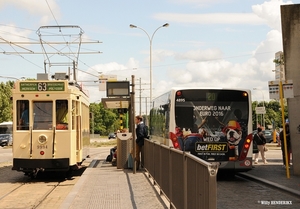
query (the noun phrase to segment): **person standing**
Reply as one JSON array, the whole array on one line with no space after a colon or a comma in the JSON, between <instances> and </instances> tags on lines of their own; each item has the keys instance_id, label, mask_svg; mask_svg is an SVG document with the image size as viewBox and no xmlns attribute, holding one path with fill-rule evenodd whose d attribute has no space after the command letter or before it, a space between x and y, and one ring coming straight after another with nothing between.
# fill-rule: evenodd
<instances>
[{"instance_id":1,"label":"person standing","mask_svg":"<svg viewBox=\"0 0 300 209\"><path fill-rule=\"evenodd\" d=\"M19 120L19 129L28 130L29 130L29 115L28 106L27 108L25 103L26 102L22 103L21 107L22 111L21 116Z\"/></svg>"},{"instance_id":2,"label":"person standing","mask_svg":"<svg viewBox=\"0 0 300 209\"><path fill-rule=\"evenodd\" d=\"M290 135L289 125L287 122L285 125L286 138L287 152L288 163L290 167L291 148ZM279 138L280 136L281 146L283 162L284 165L282 166L286 167L285 152L284 134L283 130L280 132L280 134Z\"/></svg>"},{"instance_id":3,"label":"person standing","mask_svg":"<svg viewBox=\"0 0 300 209\"><path fill-rule=\"evenodd\" d=\"M258 151L259 152L255 153L254 162L256 164L258 164L258 159L259 153L260 153L264 164L268 164L267 163L266 157L265 150L266 139L263 133L261 128L259 127L257 128L257 132L254 136L254 139L257 145Z\"/></svg>"},{"instance_id":4,"label":"person standing","mask_svg":"<svg viewBox=\"0 0 300 209\"><path fill-rule=\"evenodd\" d=\"M144 125L142 116L136 116L135 118L135 122L137 126L136 127L136 153L135 161L137 162L136 167L137 170L139 170L139 166L140 166L141 159L140 155L142 151L144 143L144 139L145 125Z\"/></svg>"}]
</instances>

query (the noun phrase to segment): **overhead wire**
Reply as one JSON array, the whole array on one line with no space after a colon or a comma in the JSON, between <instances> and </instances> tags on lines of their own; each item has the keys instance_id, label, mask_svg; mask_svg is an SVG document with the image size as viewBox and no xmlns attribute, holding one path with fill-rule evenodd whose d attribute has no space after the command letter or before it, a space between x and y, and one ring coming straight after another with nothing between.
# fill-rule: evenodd
<instances>
[{"instance_id":1,"label":"overhead wire","mask_svg":"<svg viewBox=\"0 0 300 209\"><path fill-rule=\"evenodd\" d=\"M58 52L61 52L64 48L68 47L70 56L66 55L68 54L63 54L63 56L65 56L69 58L70 61L72 56L76 61L76 67L78 70L78 65L79 57L81 45L83 31L80 27L81 30L80 33L79 33L77 38L72 41L74 42L79 39L79 45L78 50L76 54L73 52L69 43L71 43L72 42L68 42L65 47L64 47L59 50L57 49ZM47 0L45 0L50 11L57 25L58 27L59 25L59 24L49 4ZM62 32L62 30L59 30L62 36L64 41L67 42L65 39L65 35ZM93 70L97 71L91 67L89 67ZM85 64L87 63L83 63L87 66L89 66ZM72 37L70 36L69 36L70 38Z\"/></svg>"},{"instance_id":2,"label":"overhead wire","mask_svg":"<svg viewBox=\"0 0 300 209\"><path fill-rule=\"evenodd\" d=\"M10 44L11 48L23 59L31 63L32 64L37 66L41 68L40 66L39 66L27 59L23 56L15 49L13 45L15 45L10 43L12 42L9 42L1 37L0 38L0 39ZM20 47L19 45L18 47Z\"/></svg>"},{"instance_id":3,"label":"overhead wire","mask_svg":"<svg viewBox=\"0 0 300 209\"><path fill-rule=\"evenodd\" d=\"M7 34L22 38L27 39L32 41L36 41L36 43L34 42L27 43L29 44L40 44L39 40L33 38L22 36L18 34L13 33L1 30L0 31L2 33ZM44 68L27 59L23 56L16 50L12 47L15 52L16 52L18 56L41 69L43 69ZM26 30L32 31L36 32L36 30L20 27L3 24L0 24L1 25L7 27L11 27ZM91 69L98 73L98 71L84 62L79 59L79 61L90 69ZM59 52L63 49L60 50L52 46L49 46L54 48L52 49L58 52L56 53L59 53L64 56L68 56L67 54L61 53ZM11 54L4 49L5 48L0 47L1 50L3 51L2 54L8 55ZM87 72L83 70L77 69L83 73L85 73L91 75L95 77L98 77L98 75L95 75ZM82 49L90 51L99 53L99 51L91 49L86 48L82 48ZM52 34L53 36L57 34L49 32L45 32L43 33L47 33L50 35ZM98 40L90 39L86 39L86 40L94 42ZM9 43L10 42L2 38L5 43ZM16 42L22 44L25 42ZM68 46L70 47L74 47L75 49L75 46ZM36 53L32 51L33 55L34 54ZM97 41L100 43L102 42ZM73 43L75 41L74 39ZM47 44L46 41L45 44ZM56 19L55 16L54 18ZM0 38L1 40L1 36Z\"/></svg>"}]
</instances>

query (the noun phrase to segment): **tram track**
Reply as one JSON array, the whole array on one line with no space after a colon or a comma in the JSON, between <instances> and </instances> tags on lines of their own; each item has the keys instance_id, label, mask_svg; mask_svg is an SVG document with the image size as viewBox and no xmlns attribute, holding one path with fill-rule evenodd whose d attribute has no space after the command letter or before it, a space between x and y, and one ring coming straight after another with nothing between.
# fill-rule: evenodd
<instances>
[{"instance_id":1,"label":"tram track","mask_svg":"<svg viewBox=\"0 0 300 209\"><path fill-rule=\"evenodd\" d=\"M38 200L36 205L33 205L32 209L35 209L40 207L41 205L41 208L45 208L42 206L42 204L47 198L50 194L54 192L56 188L60 185L61 182L58 182L57 184L53 186L53 188L48 191L49 192L46 192L44 196L42 196L40 200Z\"/></svg>"},{"instance_id":2,"label":"tram track","mask_svg":"<svg viewBox=\"0 0 300 209\"><path fill-rule=\"evenodd\" d=\"M17 209L20 208L29 208L33 209L42 208L58 208L64 199L69 193L79 179L79 175L75 176L72 180L66 180L65 178L59 177L50 176L46 174L33 179L26 176L25 177L23 173L11 171L11 166L0 168L0 183L1 187L0 194L0 209L11 208Z\"/></svg>"},{"instance_id":3,"label":"tram track","mask_svg":"<svg viewBox=\"0 0 300 209\"><path fill-rule=\"evenodd\" d=\"M23 194L24 196L24 192L22 190L23 187L28 186L33 183L29 181L30 182L25 183L21 183L21 184L17 186L13 189L8 192L7 192L0 197L0 204L1 208L8 208L5 202L8 203L16 197L19 199L20 195ZM61 182L57 182L54 186L53 184L50 189L49 189L42 192L45 193L38 198L35 197L39 196L34 194L36 193L32 191L30 195L28 198L35 196L34 201L36 202L33 204L28 204L27 206L25 202L26 209L27 208L35 209L38 208L45 208L42 206L44 201L46 200L48 196L55 192L55 189L60 186ZM14 205L13 208L18 208L18 205ZM31 191L30 187L26 188L30 191ZM12 206L10 203L9 205L10 209Z\"/></svg>"},{"instance_id":4,"label":"tram track","mask_svg":"<svg viewBox=\"0 0 300 209\"><path fill-rule=\"evenodd\" d=\"M22 184L13 189L5 194L1 195L0 197L0 201L6 197L11 194L15 191L19 189L21 187L25 185L25 183L22 183Z\"/></svg>"}]
</instances>

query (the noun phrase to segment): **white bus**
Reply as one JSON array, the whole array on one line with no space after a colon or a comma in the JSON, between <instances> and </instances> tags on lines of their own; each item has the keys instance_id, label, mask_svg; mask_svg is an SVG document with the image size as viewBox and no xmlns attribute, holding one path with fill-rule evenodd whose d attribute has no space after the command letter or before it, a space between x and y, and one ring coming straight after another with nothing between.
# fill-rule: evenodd
<instances>
[{"instance_id":1,"label":"white bus","mask_svg":"<svg viewBox=\"0 0 300 209\"><path fill-rule=\"evenodd\" d=\"M4 147L5 146L11 146L13 142L12 135L12 127L13 123L10 121L8 122L4 122L0 123L0 146Z\"/></svg>"},{"instance_id":2,"label":"white bus","mask_svg":"<svg viewBox=\"0 0 300 209\"><path fill-rule=\"evenodd\" d=\"M204 160L210 162L220 162L219 168L237 171L246 171L252 169L252 111L250 90L228 89L181 88L172 88L171 90L153 100L152 108L150 113L149 124L150 139L180 150L187 151Z\"/></svg>"}]
</instances>

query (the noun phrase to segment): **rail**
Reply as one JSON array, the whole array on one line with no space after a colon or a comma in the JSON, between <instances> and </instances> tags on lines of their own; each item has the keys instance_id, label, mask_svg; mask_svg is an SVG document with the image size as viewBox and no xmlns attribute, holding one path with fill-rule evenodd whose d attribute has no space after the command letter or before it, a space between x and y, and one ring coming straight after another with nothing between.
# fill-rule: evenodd
<instances>
[{"instance_id":1,"label":"rail","mask_svg":"<svg viewBox=\"0 0 300 209\"><path fill-rule=\"evenodd\" d=\"M161 193L163 193L167 198L170 204L170 208L184 209L189 208L200 208L217 209L217 182L216 178L218 169L218 165L209 163L189 153L174 149L154 142L150 140L145 140L144 151L144 166L152 179L153 177L154 184L158 185Z\"/></svg>"}]
</instances>

